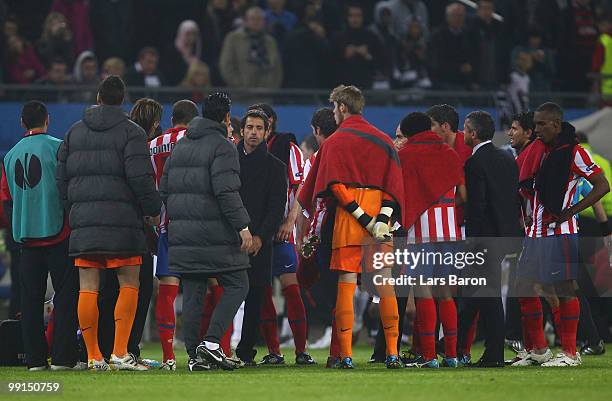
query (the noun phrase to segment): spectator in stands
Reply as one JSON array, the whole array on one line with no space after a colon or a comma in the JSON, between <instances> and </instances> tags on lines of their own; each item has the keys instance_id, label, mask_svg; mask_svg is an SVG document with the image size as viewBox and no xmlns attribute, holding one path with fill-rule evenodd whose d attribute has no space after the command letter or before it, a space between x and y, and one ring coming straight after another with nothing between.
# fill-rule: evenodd
<instances>
[{"instance_id":1,"label":"spectator in stands","mask_svg":"<svg viewBox=\"0 0 612 401\"><path fill-rule=\"evenodd\" d=\"M31 44L19 36L14 35L7 38L6 49L7 47L6 58L6 65L7 81L20 84L27 84L45 75L45 69L43 65L39 60Z\"/></svg>"},{"instance_id":2,"label":"spectator in stands","mask_svg":"<svg viewBox=\"0 0 612 401\"><path fill-rule=\"evenodd\" d=\"M508 94L515 114L525 113L529 110L530 79L529 72L533 66L532 55L526 52L518 52L514 68L510 75L510 81L508 85Z\"/></svg>"},{"instance_id":3,"label":"spectator in stands","mask_svg":"<svg viewBox=\"0 0 612 401\"><path fill-rule=\"evenodd\" d=\"M388 0L386 1L382 1L377 4L376 5L374 14L376 22L378 23L381 17L380 10L383 8L388 8L391 12L394 32L396 36L401 37L406 35L411 21L415 19L419 21L422 24L425 36L427 36L429 29L429 20L428 11L424 1L418 0Z\"/></svg>"},{"instance_id":4,"label":"spectator in stands","mask_svg":"<svg viewBox=\"0 0 612 401\"><path fill-rule=\"evenodd\" d=\"M499 82L507 82L508 66L508 55L509 51L504 37L503 24L492 17L495 10L493 0L479 0L475 18L471 20L469 28L472 46L474 50L473 66L474 70L473 76L480 88L488 90L494 90L498 88Z\"/></svg>"},{"instance_id":5,"label":"spectator in stands","mask_svg":"<svg viewBox=\"0 0 612 401\"><path fill-rule=\"evenodd\" d=\"M102 70L101 79L104 79L111 75L114 75L123 78L125 71L125 64L122 59L116 57L112 57L105 60L103 64Z\"/></svg>"},{"instance_id":6,"label":"spectator in stands","mask_svg":"<svg viewBox=\"0 0 612 401\"><path fill-rule=\"evenodd\" d=\"M423 36L423 28L421 23L417 20L413 20L410 24L407 34L399 42L394 51L394 60L392 80L392 87L397 88L407 88L411 87L428 88L432 86L431 80L429 78L427 66L427 50L425 40Z\"/></svg>"},{"instance_id":7,"label":"spectator in stands","mask_svg":"<svg viewBox=\"0 0 612 401\"><path fill-rule=\"evenodd\" d=\"M269 33L282 45L287 34L293 30L298 21L298 20L295 14L285 9L286 0L267 0L267 9L265 10L266 26Z\"/></svg>"},{"instance_id":8,"label":"spectator in stands","mask_svg":"<svg viewBox=\"0 0 612 401\"><path fill-rule=\"evenodd\" d=\"M202 58L211 67L211 81L216 86L221 86L223 83L218 67L218 61L225 36L232 30L235 15L232 8L230 7L229 0L211 0L208 4L201 22L200 26L202 41Z\"/></svg>"},{"instance_id":9,"label":"spectator in stands","mask_svg":"<svg viewBox=\"0 0 612 401\"><path fill-rule=\"evenodd\" d=\"M3 31L4 37L8 39L8 38L18 35L19 31L19 28L18 23L15 17L13 16L8 16L4 22L3 27Z\"/></svg>"},{"instance_id":10,"label":"spectator in stands","mask_svg":"<svg viewBox=\"0 0 612 401\"><path fill-rule=\"evenodd\" d=\"M446 18L447 24L439 28L432 34L431 41L428 47L430 51L429 58L433 84L438 88L443 89L466 89L470 88L473 81L473 66L471 60L471 56L473 49L465 24L466 11L464 5L457 3L453 3L446 7Z\"/></svg>"},{"instance_id":11,"label":"spectator in stands","mask_svg":"<svg viewBox=\"0 0 612 401\"><path fill-rule=\"evenodd\" d=\"M145 47L139 52L138 61L133 66L129 68L125 75L125 81L128 86L151 87L159 87L163 85L165 81L158 69L159 57L158 51L152 47Z\"/></svg>"},{"instance_id":12,"label":"spectator in stands","mask_svg":"<svg viewBox=\"0 0 612 401\"><path fill-rule=\"evenodd\" d=\"M202 50L202 40L199 28L195 21L191 20L185 20L179 25L174 43L165 53L161 63L161 67L168 85L174 86L180 83L187 73L189 66L193 63L201 60Z\"/></svg>"},{"instance_id":13,"label":"spectator in stands","mask_svg":"<svg viewBox=\"0 0 612 401\"><path fill-rule=\"evenodd\" d=\"M71 64L73 60L73 50L72 33L68 27L65 17L61 14L56 12L52 12L46 17L42 35L36 45L38 54L42 62L47 65L54 59L59 57Z\"/></svg>"},{"instance_id":14,"label":"spectator in stands","mask_svg":"<svg viewBox=\"0 0 612 401\"><path fill-rule=\"evenodd\" d=\"M191 63L185 77L180 84L181 87L191 89L193 90L190 99L196 103L200 103L204 98L203 90L204 90L210 87L210 72L208 67L203 61L196 61Z\"/></svg>"},{"instance_id":15,"label":"spectator in stands","mask_svg":"<svg viewBox=\"0 0 612 401\"><path fill-rule=\"evenodd\" d=\"M547 92L551 90L556 68L552 50L544 46L542 32L536 28L531 28L527 34L527 43L523 46L516 46L513 50L511 58L512 65L516 65L517 59L519 54L524 52L530 54L533 62L532 68L529 72L530 84L531 91L536 92Z\"/></svg>"},{"instance_id":16,"label":"spectator in stands","mask_svg":"<svg viewBox=\"0 0 612 401\"><path fill-rule=\"evenodd\" d=\"M376 72L381 70L381 62L382 58L381 49L382 45L374 33L364 27L364 19L363 10L360 5L355 4L348 6L347 13L347 28L337 34L333 41L334 55L337 59L336 81L339 83L354 85L364 89L371 89Z\"/></svg>"},{"instance_id":17,"label":"spectator in stands","mask_svg":"<svg viewBox=\"0 0 612 401\"><path fill-rule=\"evenodd\" d=\"M595 10L591 0L574 0L569 2L568 7L561 11L561 23L562 29L558 48L559 56L559 75L562 90L586 92L591 86L587 75L591 70L591 62L597 43L598 35Z\"/></svg>"},{"instance_id":18,"label":"spectator in stands","mask_svg":"<svg viewBox=\"0 0 612 401\"><path fill-rule=\"evenodd\" d=\"M54 0L50 11L60 13L64 15L67 21L69 27L74 36L73 37L74 50L73 54L80 54L83 50L93 50L93 36L91 31L89 18L90 10L89 0ZM112 29L110 26L106 29Z\"/></svg>"},{"instance_id":19,"label":"spectator in stands","mask_svg":"<svg viewBox=\"0 0 612 401\"><path fill-rule=\"evenodd\" d=\"M50 63L46 75L40 79L36 81L37 84L50 85L63 85L72 83L72 79L68 72L68 65L66 61L60 58L54 58Z\"/></svg>"},{"instance_id":20,"label":"spectator in stands","mask_svg":"<svg viewBox=\"0 0 612 401\"><path fill-rule=\"evenodd\" d=\"M382 75L379 79L388 82L390 81L393 71L394 61L394 54L399 44L398 38L395 35L393 25L393 18L391 11L388 7L380 7L378 10L380 14L378 20L371 25L369 29L375 34L382 45L382 54L383 58L382 63Z\"/></svg>"},{"instance_id":21,"label":"spectator in stands","mask_svg":"<svg viewBox=\"0 0 612 401\"><path fill-rule=\"evenodd\" d=\"M88 50L81 53L76 60L73 72L73 79L75 83L90 86L97 86L100 80L98 72L98 63L95 54L91 51Z\"/></svg>"},{"instance_id":22,"label":"spectator in stands","mask_svg":"<svg viewBox=\"0 0 612 401\"><path fill-rule=\"evenodd\" d=\"M228 34L224 42L219 63L219 67L223 78L229 87L249 88L279 88L282 82L282 63L276 40L265 32L265 18L263 10L258 7L250 7L246 13L245 26Z\"/></svg>"},{"instance_id":23,"label":"spectator in stands","mask_svg":"<svg viewBox=\"0 0 612 401\"><path fill-rule=\"evenodd\" d=\"M330 73L329 62L331 51L330 44L326 37L326 32L320 20L314 17L306 17L307 19L296 26L295 30L288 34L286 38L283 55L285 70L285 86L291 88L328 88L331 84L332 78Z\"/></svg>"}]
</instances>

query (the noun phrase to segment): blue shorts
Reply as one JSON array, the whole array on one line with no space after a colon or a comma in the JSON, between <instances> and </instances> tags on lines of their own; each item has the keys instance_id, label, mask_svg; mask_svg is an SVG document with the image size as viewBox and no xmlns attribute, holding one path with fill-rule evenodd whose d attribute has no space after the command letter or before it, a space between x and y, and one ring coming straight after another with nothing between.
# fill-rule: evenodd
<instances>
[{"instance_id":1,"label":"blue shorts","mask_svg":"<svg viewBox=\"0 0 612 401\"><path fill-rule=\"evenodd\" d=\"M180 275L169 271L168 246L168 236L167 232L159 234L158 243L157 256L156 261L155 276L159 278L164 277L175 277L180 278Z\"/></svg>"},{"instance_id":2,"label":"blue shorts","mask_svg":"<svg viewBox=\"0 0 612 401\"><path fill-rule=\"evenodd\" d=\"M523 243L523 248L518 262L517 271L517 276L524 279L536 281L543 284L550 284L561 281L574 280L577 278L578 267L580 262L579 251L578 234L565 234L553 236L537 238L525 237Z\"/></svg>"},{"instance_id":3,"label":"blue shorts","mask_svg":"<svg viewBox=\"0 0 612 401\"><path fill-rule=\"evenodd\" d=\"M408 250L413 253L421 254L420 264L411 269L409 265L405 267L405 274L412 277L422 276L424 278L448 278L451 274L456 275L461 275L461 269L456 268L453 264L450 263L452 255L462 251L464 246L463 242L457 241L451 241L447 242L434 242L418 244L408 244Z\"/></svg>"},{"instance_id":4,"label":"blue shorts","mask_svg":"<svg viewBox=\"0 0 612 401\"><path fill-rule=\"evenodd\" d=\"M285 242L279 243L274 242L273 246L272 275L275 277L288 273L296 273L298 264L297 253L295 244Z\"/></svg>"}]
</instances>

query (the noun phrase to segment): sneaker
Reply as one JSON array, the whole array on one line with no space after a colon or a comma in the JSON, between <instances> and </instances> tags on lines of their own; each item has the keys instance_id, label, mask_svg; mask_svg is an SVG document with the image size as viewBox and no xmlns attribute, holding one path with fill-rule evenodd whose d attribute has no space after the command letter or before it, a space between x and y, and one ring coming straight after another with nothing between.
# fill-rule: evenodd
<instances>
[{"instance_id":1,"label":"sneaker","mask_svg":"<svg viewBox=\"0 0 612 401\"><path fill-rule=\"evenodd\" d=\"M110 362L112 369L117 370L142 371L149 370L146 366L139 364L137 360L133 355L128 353L123 357L119 357L114 354L111 355Z\"/></svg>"},{"instance_id":2,"label":"sneaker","mask_svg":"<svg viewBox=\"0 0 612 401\"><path fill-rule=\"evenodd\" d=\"M424 363L425 361L422 355L418 355L412 351L403 351L402 354L401 360L404 365L412 364L417 363Z\"/></svg>"},{"instance_id":3,"label":"sneaker","mask_svg":"<svg viewBox=\"0 0 612 401\"><path fill-rule=\"evenodd\" d=\"M226 356L226 359L231 362L235 364L237 368L238 368L242 367L246 365L244 361L243 361L235 355L231 355L233 356Z\"/></svg>"},{"instance_id":4,"label":"sneaker","mask_svg":"<svg viewBox=\"0 0 612 401\"><path fill-rule=\"evenodd\" d=\"M551 350L547 348L545 354L538 354L532 351L527 354L526 358L525 358L513 363L511 366L522 366L541 365L548 362L553 359L553 354Z\"/></svg>"},{"instance_id":5,"label":"sneaker","mask_svg":"<svg viewBox=\"0 0 612 401\"><path fill-rule=\"evenodd\" d=\"M329 369L336 368L339 363L340 363L340 359L336 357L332 356L329 356L327 359L325 367Z\"/></svg>"},{"instance_id":6,"label":"sneaker","mask_svg":"<svg viewBox=\"0 0 612 401\"><path fill-rule=\"evenodd\" d=\"M376 354L372 354L369 360L368 359L368 363L372 364L377 363L385 363L386 361L387 360L383 357L379 356Z\"/></svg>"},{"instance_id":7,"label":"sneaker","mask_svg":"<svg viewBox=\"0 0 612 401\"><path fill-rule=\"evenodd\" d=\"M540 364L543 367L559 367L578 366L582 364L580 353L576 353L575 357L573 358L569 356L563 352L559 352L556 357L545 363Z\"/></svg>"},{"instance_id":8,"label":"sneaker","mask_svg":"<svg viewBox=\"0 0 612 401\"><path fill-rule=\"evenodd\" d=\"M353 362L351 357L347 357L343 359L335 366L339 369L354 369L354 367Z\"/></svg>"},{"instance_id":9,"label":"sneaker","mask_svg":"<svg viewBox=\"0 0 612 401\"><path fill-rule=\"evenodd\" d=\"M401 361L397 355L388 355L386 359L385 364L387 369L399 369L403 367L403 365Z\"/></svg>"},{"instance_id":10,"label":"sneaker","mask_svg":"<svg viewBox=\"0 0 612 401\"><path fill-rule=\"evenodd\" d=\"M49 367L48 365L44 365L42 366L38 366L30 367L29 366L28 371L33 372L40 371L44 371L50 368Z\"/></svg>"},{"instance_id":11,"label":"sneaker","mask_svg":"<svg viewBox=\"0 0 612 401\"><path fill-rule=\"evenodd\" d=\"M437 359L433 359L422 363L417 362L404 366L407 368L434 368L436 369L440 367L439 363Z\"/></svg>"},{"instance_id":12,"label":"sneaker","mask_svg":"<svg viewBox=\"0 0 612 401\"><path fill-rule=\"evenodd\" d=\"M605 352L605 345L602 339L598 343L594 345L586 344L580 349L580 354L583 355L589 355L594 356L603 355Z\"/></svg>"},{"instance_id":13,"label":"sneaker","mask_svg":"<svg viewBox=\"0 0 612 401\"><path fill-rule=\"evenodd\" d=\"M188 367L189 371L193 372L198 371L206 371L211 370L211 366L205 361L200 359L196 359L190 358L188 362Z\"/></svg>"},{"instance_id":14,"label":"sneaker","mask_svg":"<svg viewBox=\"0 0 612 401\"><path fill-rule=\"evenodd\" d=\"M470 364L471 362L471 355L469 354L461 354L458 358L458 362L459 366L466 366Z\"/></svg>"},{"instance_id":15,"label":"sneaker","mask_svg":"<svg viewBox=\"0 0 612 401\"><path fill-rule=\"evenodd\" d=\"M285 364L284 356L277 354L271 353L265 356L264 356L262 360L259 364L262 365L281 365Z\"/></svg>"},{"instance_id":16,"label":"sneaker","mask_svg":"<svg viewBox=\"0 0 612 401\"><path fill-rule=\"evenodd\" d=\"M296 355L296 364L299 365L312 365L316 364L316 362L312 357L312 356L305 352L303 352Z\"/></svg>"},{"instance_id":17,"label":"sneaker","mask_svg":"<svg viewBox=\"0 0 612 401\"><path fill-rule=\"evenodd\" d=\"M156 360L150 359L145 359L137 358L139 364L140 364L150 369L160 369L162 365L162 363Z\"/></svg>"},{"instance_id":18,"label":"sneaker","mask_svg":"<svg viewBox=\"0 0 612 401\"><path fill-rule=\"evenodd\" d=\"M232 370L238 367L237 365L227 359L221 347L217 348L216 350L212 350L206 347L206 346L203 342L196 347L196 352L199 357L205 360L212 366L217 366L224 370Z\"/></svg>"},{"instance_id":19,"label":"sneaker","mask_svg":"<svg viewBox=\"0 0 612 401\"><path fill-rule=\"evenodd\" d=\"M455 368L456 368L460 365L459 364L458 358L450 358L444 357L441 364L442 367Z\"/></svg>"},{"instance_id":20,"label":"sneaker","mask_svg":"<svg viewBox=\"0 0 612 401\"><path fill-rule=\"evenodd\" d=\"M325 331L321 337L316 341L310 344L308 348L311 349L328 349L331 343L332 331L332 327L330 326L325 329Z\"/></svg>"},{"instance_id":21,"label":"sneaker","mask_svg":"<svg viewBox=\"0 0 612 401\"><path fill-rule=\"evenodd\" d=\"M159 369L162 370L172 371L176 371L176 361L173 359L168 359L160 365Z\"/></svg>"},{"instance_id":22,"label":"sneaker","mask_svg":"<svg viewBox=\"0 0 612 401\"><path fill-rule=\"evenodd\" d=\"M529 353L527 351L523 350L521 351L519 351L516 356L511 359L503 361L505 365L514 366L519 366L517 365L512 365L524 359L526 359Z\"/></svg>"},{"instance_id":23,"label":"sneaker","mask_svg":"<svg viewBox=\"0 0 612 401\"><path fill-rule=\"evenodd\" d=\"M53 371L76 371L87 370L88 366L88 363L78 361L74 366L52 365L50 366L50 370Z\"/></svg>"},{"instance_id":24,"label":"sneaker","mask_svg":"<svg viewBox=\"0 0 612 401\"><path fill-rule=\"evenodd\" d=\"M516 353L518 353L525 350L523 343L521 340L511 340L507 339L506 341L505 339L505 345L512 351Z\"/></svg>"},{"instance_id":25,"label":"sneaker","mask_svg":"<svg viewBox=\"0 0 612 401\"><path fill-rule=\"evenodd\" d=\"M105 359L99 360L92 359L88 361L88 369L94 371L110 371L111 369L110 365L104 360Z\"/></svg>"}]
</instances>

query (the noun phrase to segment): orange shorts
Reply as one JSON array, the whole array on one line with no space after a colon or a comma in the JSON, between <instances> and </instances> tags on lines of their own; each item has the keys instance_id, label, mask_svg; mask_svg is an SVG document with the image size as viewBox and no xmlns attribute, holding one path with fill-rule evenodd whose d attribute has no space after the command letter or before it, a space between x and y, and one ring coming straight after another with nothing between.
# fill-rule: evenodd
<instances>
[{"instance_id":1,"label":"orange shorts","mask_svg":"<svg viewBox=\"0 0 612 401\"><path fill-rule=\"evenodd\" d=\"M109 255L84 255L84 256L75 258L75 267L88 268L111 269L127 266L138 266L142 264L142 256L120 257Z\"/></svg>"},{"instance_id":2,"label":"orange shorts","mask_svg":"<svg viewBox=\"0 0 612 401\"><path fill-rule=\"evenodd\" d=\"M383 243L382 244L362 245L340 247L332 250L330 265L331 270L354 273L371 272L375 271L373 264L374 254L380 252L393 252L393 247L391 244ZM384 267L393 267L391 265Z\"/></svg>"}]
</instances>

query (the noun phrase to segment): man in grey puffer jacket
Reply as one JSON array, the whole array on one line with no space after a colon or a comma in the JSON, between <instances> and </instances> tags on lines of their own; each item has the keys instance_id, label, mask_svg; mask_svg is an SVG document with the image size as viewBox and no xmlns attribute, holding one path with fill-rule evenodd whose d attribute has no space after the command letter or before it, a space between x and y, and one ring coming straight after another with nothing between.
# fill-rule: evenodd
<instances>
[{"instance_id":1,"label":"man in grey puffer jacket","mask_svg":"<svg viewBox=\"0 0 612 401\"><path fill-rule=\"evenodd\" d=\"M217 92L208 96L203 105L203 118L197 117L192 120L183 139L178 141L166 163L160 185L160 194L166 205L169 220L168 231L169 266L171 272L180 274L183 285L183 319L185 346L189 356L189 370L208 370L211 363L229 371L237 366L224 355L219 343L240 305L245 299L249 289L247 270L249 263L248 253L252 251L252 237L248 229L250 220L239 194L240 184L238 155L235 146L227 140L227 127L230 122L230 99L226 94ZM209 278L216 278L224 292L212 315L208 329L203 342L199 344L199 328L203 302Z\"/></svg>"}]
</instances>

